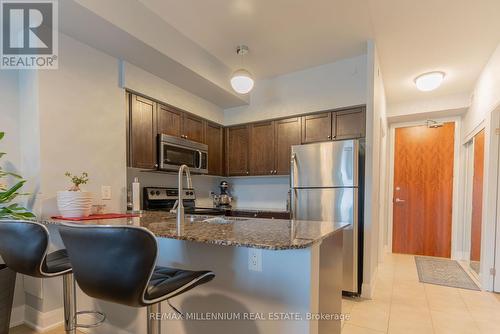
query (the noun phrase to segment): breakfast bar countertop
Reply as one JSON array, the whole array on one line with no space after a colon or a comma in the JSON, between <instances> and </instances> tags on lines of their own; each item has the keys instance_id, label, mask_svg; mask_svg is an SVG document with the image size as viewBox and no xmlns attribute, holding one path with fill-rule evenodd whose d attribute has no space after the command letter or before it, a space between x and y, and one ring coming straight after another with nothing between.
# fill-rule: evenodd
<instances>
[{"instance_id":1,"label":"breakfast bar countertop","mask_svg":"<svg viewBox=\"0 0 500 334\"><path fill-rule=\"evenodd\" d=\"M167 238L227 246L235 246L276 250L300 249L309 247L336 233L350 224L346 222L316 221L228 217L212 216L186 216L185 224L180 233L177 232L175 215L167 212L146 212L136 217L100 220L89 220L78 222L66 221L48 218L40 221L45 224L66 224L89 225L140 226L149 230L159 238Z\"/></svg>"}]
</instances>

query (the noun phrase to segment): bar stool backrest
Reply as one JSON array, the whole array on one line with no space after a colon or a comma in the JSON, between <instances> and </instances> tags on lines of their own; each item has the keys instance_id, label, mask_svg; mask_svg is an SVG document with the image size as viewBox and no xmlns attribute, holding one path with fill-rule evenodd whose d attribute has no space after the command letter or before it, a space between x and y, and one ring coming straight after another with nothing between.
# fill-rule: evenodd
<instances>
[{"instance_id":1,"label":"bar stool backrest","mask_svg":"<svg viewBox=\"0 0 500 334\"><path fill-rule=\"evenodd\" d=\"M157 254L157 246L156 239L152 233L143 228L123 226L97 226L66 224L60 227L60 233L67 250L75 278L81 290L91 297L116 303L136 307L148 306L144 300L144 295L155 266Z\"/></svg>"},{"instance_id":2,"label":"bar stool backrest","mask_svg":"<svg viewBox=\"0 0 500 334\"><path fill-rule=\"evenodd\" d=\"M0 223L0 255L7 266L13 271L30 276L37 277L46 277L53 276L44 270L46 263L46 258L49 239L49 232L45 226L37 222L27 221L2 220Z\"/></svg>"}]
</instances>

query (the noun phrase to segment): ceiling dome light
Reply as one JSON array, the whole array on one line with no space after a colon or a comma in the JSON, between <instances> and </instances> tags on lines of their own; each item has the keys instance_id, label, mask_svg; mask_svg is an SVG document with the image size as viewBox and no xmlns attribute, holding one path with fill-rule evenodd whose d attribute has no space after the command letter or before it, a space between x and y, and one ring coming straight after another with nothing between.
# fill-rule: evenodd
<instances>
[{"instance_id":1,"label":"ceiling dome light","mask_svg":"<svg viewBox=\"0 0 500 334\"><path fill-rule=\"evenodd\" d=\"M252 90L254 85L254 81L251 74L247 70L241 69L239 69L233 73L231 80L231 85L232 87L237 93L242 94L246 94Z\"/></svg>"},{"instance_id":2,"label":"ceiling dome light","mask_svg":"<svg viewBox=\"0 0 500 334\"><path fill-rule=\"evenodd\" d=\"M254 80L250 72L242 68L233 73L230 81L232 87L237 93L242 94L246 94L250 92L253 88L254 84ZM239 45L236 49L236 53L242 58L245 54L247 54L249 50L247 46L243 45Z\"/></svg>"},{"instance_id":3,"label":"ceiling dome light","mask_svg":"<svg viewBox=\"0 0 500 334\"><path fill-rule=\"evenodd\" d=\"M445 76L445 72L435 71L437 72L433 72L425 73L419 76L415 79L415 84L418 90L426 92L427 91L431 91L436 89L441 85L443 81Z\"/></svg>"}]
</instances>

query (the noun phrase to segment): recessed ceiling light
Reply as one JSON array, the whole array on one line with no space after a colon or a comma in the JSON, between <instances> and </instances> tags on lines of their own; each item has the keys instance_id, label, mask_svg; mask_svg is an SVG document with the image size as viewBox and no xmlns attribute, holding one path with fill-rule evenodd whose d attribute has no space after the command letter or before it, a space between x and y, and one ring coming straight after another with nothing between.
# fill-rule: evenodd
<instances>
[{"instance_id":1,"label":"recessed ceiling light","mask_svg":"<svg viewBox=\"0 0 500 334\"><path fill-rule=\"evenodd\" d=\"M445 73L440 71L437 71L433 72L425 73L419 76L415 79L415 84L417 88L421 91L431 91L437 89L442 83L444 79L445 75Z\"/></svg>"},{"instance_id":2,"label":"recessed ceiling light","mask_svg":"<svg viewBox=\"0 0 500 334\"><path fill-rule=\"evenodd\" d=\"M254 84L254 80L250 72L242 68L235 71L232 76L230 81L232 87L237 93L242 94L246 94L250 92L253 88ZM236 50L236 53L241 57L248 53L249 50L247 46L243 45L239 45Z\"/></svg>"}]
</instances>

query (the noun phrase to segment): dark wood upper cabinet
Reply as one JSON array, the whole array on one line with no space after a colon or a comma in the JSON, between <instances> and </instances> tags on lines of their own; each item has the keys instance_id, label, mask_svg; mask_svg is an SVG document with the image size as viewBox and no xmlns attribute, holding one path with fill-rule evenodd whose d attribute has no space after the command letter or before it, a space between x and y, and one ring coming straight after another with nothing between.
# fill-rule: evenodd
<instances>
[{"instance_id":1,"label":"dark wood upper cabinet","mask_svg":"<svg viewBox=\"0 0 500 334\"><path fill-rule=\"evenodd\" d=\"M208 173L211 175L216 175L221 176L224 174L223 165L224 164L223 160L224 156L223 149L223 127L217 124L209 122L206 122L205 138L205 142L208 146Z\"/></svg>"},{"instance_id":2,"label":"dark wood upper cabinet","mask_svg":"<svg viewBox=\"0 0 500 334\"><path fill-rule=\"evenodd\" d=\"M243 125L226 128L226 171L228 176L249 175L249 125Z\"/></svg>"},{"instance_id":3,"label":"dark wood upper cabinet","mask_svg":"<svg viewBox=\"0 0 500 334\"><path fill-rule=\"evenodd\" d=\"M198 142L204 142L204 123L205 121L201 118L187 114L184 114L183 123L183 131L182 135L187 139Z\"/></svg>"},{"instance_id":4,"label":"dark wood upper cabinet","mask_svg":"<svg viewBox=\"0 0 500 334\"><path fill-rule=\"evenodd\" d=\"M356 138L360 138L365 137L365 129L366 125L365 116L365 108L360 107L360 108L353 109L335 112L333 112L332 119L332 135L335 140L347 139Z\"/></svg>"},{"instance_id":5,"label":"dark wood upper cabinet","mask_svg":"<svg viewBox=\"0 0 500 334\"><path fill-rule=\"evenodd\" d=\"M130 136L129 140L130 156L129 160L132 167L150 169L155 168L156 162L156 140L155 140L157 132L156 125L156 103L148 99L135 95L131 95L129 122Z\"/></svg>"},{"instance_id":6,"label":"dark wood upper cabinet","mask_svg":"<svg viewBox=\"0 0 500 334\"><path fill-rule=\"evenodd\" d=\"M274 163L275 159L274 152L274 121L267 121L251 124L250 127L250 141L249 150L250 156L249 163L250 161L250 175L270 175L274 174Z\"/></svg>"},{"instance_id":7,"label":"dark wood upper cabinet","mask_svg":"<svg viewBox=\"0 0 500 334\"><path fill-rule=\"evenodd\" d=\"M183 113L169 106L158 104L157 127L158 128L157 133L160 134L165 134L180 137L182 133L182 123Z\"/></svg>"},{"instance_id":8,"label":"dark wood upper cabinet","mask_svg":"<svg viewBox=\"0 0 500 334\"><path fill-rule=\"evenodd\" d=\"M304 116L301 117L302 125L302 143L324 142L332 139L332 112L326 112L322 113Z\"/></svg>"},{"instance_id":9,"label":"dark wood upper cabinet","mask_svg":"<svg viewBox=\"0 0 500 334\"><path fill-rule=\"evenodd\" d=\"M290 174L291 146L301 144L301 126L300 117L291 118L275 121L275 148L274 152L275 156L275 174L282 175L286 175Z\"/></svg>"}]
</instances>

